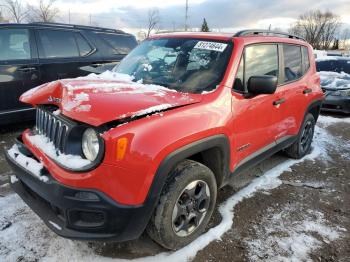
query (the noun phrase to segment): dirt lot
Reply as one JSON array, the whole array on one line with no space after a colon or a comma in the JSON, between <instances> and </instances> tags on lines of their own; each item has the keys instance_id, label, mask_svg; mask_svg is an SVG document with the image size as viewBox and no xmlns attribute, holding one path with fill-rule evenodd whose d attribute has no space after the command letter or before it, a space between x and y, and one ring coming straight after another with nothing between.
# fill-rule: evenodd
<instances>
[{"instance_id":1,"label":"dirt lot","mask_svg":"<svg viewBox=\"0 0 350 262\"><path fill-rule=\"evenodd\" d=\"M52 233L22 201L11 191L7 178L11 173L1 153L0 163L0 261L58 261L105 261L137 258L142 261L183 261L187 260L204 261L350 261L350 119L331 116L322 116L317 126L312 153L301 161L288 160L282 153L278 154L232 181L232 186L226 187L219 192L219 206L210 224L211 229L190 245L176 252L170 253L160 247L144 235L138 240L122 243L88 243L63 239ZM14 137L28 124L2 129L0 136L1 147L10 146Z\"/></svg>"}]
</instances>

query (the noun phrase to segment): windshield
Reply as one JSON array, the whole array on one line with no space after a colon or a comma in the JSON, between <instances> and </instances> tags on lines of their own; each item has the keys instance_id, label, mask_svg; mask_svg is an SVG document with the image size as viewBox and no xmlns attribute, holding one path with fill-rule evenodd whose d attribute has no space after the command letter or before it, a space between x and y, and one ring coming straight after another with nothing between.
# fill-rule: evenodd
<instances>
[{"instance_id":1,"label":"windshield","mask_svg":"<svg viewBox=\"0 0 350 262\"><path fill-rule=\"evenodd\" d=\"M199 93L214 90L221 80L225 72L232 48L231 43L227 42L198 39L176 38L147 40L134 49L131 53L124 58L114 71L130 75L134 77L134 81L141 81L146 84L155 84L174 89L181 92L194 93Z\"/></svg>"}]
</instances>

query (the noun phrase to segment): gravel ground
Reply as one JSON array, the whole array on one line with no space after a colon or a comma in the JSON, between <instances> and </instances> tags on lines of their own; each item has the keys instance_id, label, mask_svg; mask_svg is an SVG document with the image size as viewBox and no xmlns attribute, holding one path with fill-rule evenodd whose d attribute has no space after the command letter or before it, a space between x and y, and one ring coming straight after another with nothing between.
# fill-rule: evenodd
<instances>
[{"instance_id":1,"label":"gravel ground","mask_svg":"<svg viewBox=\"0 0 350 262\"><path fill-rule=\"evenodd\" d=\"M279 153L236 178L231 185L220 190L218 200L221 207L217 209L210 224L213 228L192 244L184 249L174 253L168 253L144 235L140 239L123 243L88 243L63 239L52 233L24 203L11 191L7 178L11 171L5 162L2 153L0 158L0 261L92 261L101 260L106 261L138 258L145 261L183 261L188 258L197 261L350 261L350 119L331 116L322 116L317 126L313 153L307 158L300 161L292 161L286 158L283 153ZM30 123L0 129L0 144L2 148L10 146L13 138L19 134L22 129L29 127Z\"/></svg>"}]
</instances>

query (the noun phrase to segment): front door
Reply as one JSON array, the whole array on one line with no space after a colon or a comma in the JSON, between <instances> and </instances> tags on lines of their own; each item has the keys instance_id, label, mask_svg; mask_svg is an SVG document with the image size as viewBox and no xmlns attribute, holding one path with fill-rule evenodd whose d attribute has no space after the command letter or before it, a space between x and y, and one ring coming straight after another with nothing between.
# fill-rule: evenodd
<instances>
[{"instance_id":1,"label":"front door","mask_svg":"<svg viewBox=\"0 0 350 262\"><path fill-rule=\"evenodd\" d=\"M275 146L276 127L280 121L280 105L275 103L282 98L280 93L249 96L243 95L247 90L247 84L250 77L255 76L268 75L279 76L279 67L278 48L277 44L257 44L246 47L237 73L233 90L232 102L233 122L233 136L234 144L232 153L235 157L235 162L241 165L254 158L254 157Z\"/></svg>"}]
</instances>

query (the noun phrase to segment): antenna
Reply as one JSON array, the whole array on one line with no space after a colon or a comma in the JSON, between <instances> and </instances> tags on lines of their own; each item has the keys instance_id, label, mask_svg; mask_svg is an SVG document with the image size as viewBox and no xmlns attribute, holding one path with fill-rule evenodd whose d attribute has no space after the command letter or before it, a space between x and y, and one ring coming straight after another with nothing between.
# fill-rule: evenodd
<instances>
[{"instance_id":1,"label":"antenna","mask_svg":"<svg viewBox=\"0 0 350 262\"><path fill-rule=\"evenodd\" d=\"M188 7L189 9L188 4L188 0L186 0L186 4L185 15L185 31L189 30L188 29Z\"/></svg>"}]
</instances>

